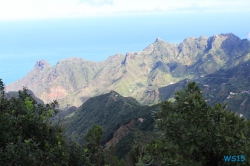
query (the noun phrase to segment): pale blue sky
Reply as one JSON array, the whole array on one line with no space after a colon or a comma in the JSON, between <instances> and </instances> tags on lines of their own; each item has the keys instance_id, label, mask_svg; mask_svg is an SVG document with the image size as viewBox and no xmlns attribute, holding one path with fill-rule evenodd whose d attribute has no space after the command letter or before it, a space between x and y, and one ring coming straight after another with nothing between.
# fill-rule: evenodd
<instances>
[{"instance_id":1,"label":"pale blue sky","mask_svg":"<svg viewBox=\"0 0 250 166\"><path fill-rule=\"evenodd\" d=\"M249 12L250 8L250 4L249 0L0 0L0 20L34 19L49 18L81 17L110 15L108 16L121 15L128 15L142 13L167 13L174 12L178 13L195 12Z\"/></svg>"},{"instance_id":2,"label":"pale blue sky","mask_svg":"<svg viewBox=\"0 0 250 166\"><path fill-rule=\"evenodd\" d=\"M36 61L44 59L55 65L59 60L74 56L96 61L104 60L109 56L114 55L118 52L124 54L128 52L141 51L154 41L158 36L165 41L173 43L179 43L189 36L198 37L204 35L208 37L215 34L226 33L233 33L241 38L250 38L250 5L249 0L143 0L0 0L0 76L7 84L23 77L33 68Z\"/></svg>"}]
</instances>

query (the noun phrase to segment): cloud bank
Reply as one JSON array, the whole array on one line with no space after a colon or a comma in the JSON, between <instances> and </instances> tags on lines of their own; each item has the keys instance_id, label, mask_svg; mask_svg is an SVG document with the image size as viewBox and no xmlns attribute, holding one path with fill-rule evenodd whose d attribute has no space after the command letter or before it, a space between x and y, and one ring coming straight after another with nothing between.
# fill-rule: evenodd
<instances>
[{"instance_id":1,"label":"cloud bank","mask_svg":"<svg viewBox=\"0 0 250 166\"><path fill-rule=\"evenodd\" d=\"M0 0L0 20L30 19L49 18L79 17L88 16L98 16L109 15L141 13L157 13L180 12L211 12L215 11L226 12L234 12L249 11L250 5L249 0L182 0L41 0L37 1L31 0Z\"/></svg>"}]
</instances>

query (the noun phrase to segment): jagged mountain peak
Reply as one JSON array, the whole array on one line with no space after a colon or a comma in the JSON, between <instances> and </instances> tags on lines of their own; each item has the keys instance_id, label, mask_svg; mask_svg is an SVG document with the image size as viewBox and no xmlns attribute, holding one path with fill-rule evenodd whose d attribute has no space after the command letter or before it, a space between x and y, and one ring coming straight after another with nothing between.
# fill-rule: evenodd
<instances>
[{"instance_id":1,"label":"jagged mountain peak","mask_svg":"<svg viewBox=\"0 0 250 166\"><path fill-rule=\"evenodd\" d=\"M160 37L156 37L158 38L154 41L157 42L164 42Z\"/></svg>"},{"instance_id":2,"label":"jagged mountain peak","mask_svg":"<svg viewBox=\"0 0 250 166\"><path fill-rule=\"evenodd\" d=\"M121 64L123 65L127 65L127 64L129 60L134 58L135 55L137 55L137 51L136 53L127 52Z\"/></svg>"},{"instance_id":3,"label":"jagged mountain peak","mask_svg":"<svg viewBox=\"0 0 250 166\"><path fill-rule=\"evenodd\" d=\"M214 41L217 40L223 40L227 39L237 41L241 41L241 39L239 37L232 33L223 33L219 34L214 34L213 36L209 37L209 39Z\"/></svg>"},{"instance_id":4,"label":"jagged mountain peak","mask_svg":"<svg viewBox=\"0 0 250 166\"><path fill-rule=\"evenodd\" d=\"M105 60L100 62L107 63L115 63L119 61L119 62L123 60L124 59L124 55L120 53L117 53L117 54L110 56Z\"/></svg>"},{"instance_id":5,"label":"jagged mountain peak","mask_svg":"<svg viewBox=\"0 0 250 166\"><path fill-rule=\"evenodd\" d=\"M117 54L112 57L124 57L124 55L120 53L117 53Z\"/></svg>"},{"instance_id":6,"label":"jagged mountain peak","mask_svg":"<svg viewBox=\"0 0 250 166\"><path fill-rule=\"evenodd\" d=\"M189 43L190 44L199 42L204 41L205 41L209 38L205 36L195 37L191 37L193 36L189 37L188 37L181 42L180 45L185 43Z\"/></svg>"},{"instance_id":7,"label":"jagged mountain peak","mask_svg":"<svg viewBox=\"0 0 250 166\"><path fill-rule=\"evenodd\" d=\"M42 59L42 60L37 61L35 64L34 68L37 69L42 70L47 67L51 67L50 63L45 60Z\"/></svg>"},{"instance_id":8,"label":"jagged mountain peak","mask_svg":"<svg viewBox=\"0 0 250 166\"><path fill-rule=\"evenodd\" d=\"M182 41L184 42L188 42L196 40L198 38L196 38L192 36L191 37L187 37L187 38Z\"/></svg>"},{"instance_id":9,"label":"jagged mountain peak","mask_svg":"<svg viewBox=\"0 0 250 166\"><path fill-rule=\"evenodd\" d=\"M222 33L218 36L228 36L226 37L241 39L239 37L232 33Z\"/></svg>"},{"instance_id":10,"label":"jagged mountain peak","mask_svg":"<svg viewBox=\"0 0 250 166\"><path fill-rule=\"evenodd\" d=\"M111 56L107 59L99 62L86 61L81 58L71 58L60 61L55 67L44 70L45 67L50 66L46 61L40 61L36 63L36 67L40 70L33 70L23 79L6 86L9 91L17 91L25 86L32 90L36 96L40 98L46 103L54 100L58 100L62 109L69 105L79 106L89 98L98 95L114 90L122 95L134 97L141 103L147 104L158 101L157 96L157 92L152 91L148 91L148 85L152 84L155 88L163 86L186 78L190 78L213 73L224 66L229 66L236 58L243 57L238 60L244 60L244 57L250 53L250 42L247 40L241 40L233 34L222 34L209 37L201 36L197 38L193 37L188 38L178 45L165 42L159 38L142 51L132 53L128 52L126 55L118 54Z\"/></svg>"},{"instance_id":11,"label":"jagged mountain peak","mask_svg":"<svg viewBox=\"0 0 250 166\"><path fill-rule=\"evenodd\" d=\"M71 57L69 58L63 59L57 62L59 63L56 64L69 63L77 63L86 62L90 62L82 58L76 57Z\"/></svg>"},{"instance_id":12,"label":"jagged mountain peak","mask_svg":"<svg viewBox=\"0 0 250 166\"><path fill-rule=\"evenodd\" d=\"M243 55L249 52L250 48L250 43L245 40L242 40L237 36L232 33L226 33L224 34L214 35L209 38L207 44L208 42L208 45L207 52L211 50L215 50L220 49L224 51L225 55L231 57L231 58L235 58Z\"/></svg>"},{"instance_id":13,"label":"jagged mountain peak","mask_svg":"<svg viewBox=\"0 0 250 166\"><path fill-rule=\"evenodd\" d=\"M200 39L208 39L208 37L203 35L198 38Z\"/></svg>"}]
</instances>

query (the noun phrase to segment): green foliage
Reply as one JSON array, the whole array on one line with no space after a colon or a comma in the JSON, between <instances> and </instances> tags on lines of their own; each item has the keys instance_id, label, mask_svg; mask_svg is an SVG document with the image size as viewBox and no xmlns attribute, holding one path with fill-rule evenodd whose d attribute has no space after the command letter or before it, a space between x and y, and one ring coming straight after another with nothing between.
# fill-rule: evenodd
<instances>
[{"instance_id":1,"label":"green foliage","mask_svg":"<svg viewBox=\"0 0 250 166\"><path fill-rule=\"evenodd\" d=\"M93 126L88 132L85 137L86 141L86 144L82 145L77 144L79 143L72 142L67 145L68 149L69 157L68 162L68 166L105 166L125 166L125 164L124 159L120 160L116 157L108 150L104 151L101 145L102 129L102 127L97 125L93 125Z\"/></svg>"},{"instance_id":2,"label":"green foliage","mask_svg":"<svg viewBox=\"0 0 250 166\"><path fill-rule=\"evenodd\" d=\"M213 106L207 105L199 88L196 84L193 82L188 84L187 88L181 91L178 91L175 95L175 101L173 102L166 101L162 103L161 111L153 113L157 124L157 129L161 131L162 135L161 139L153 141L147 145L147 155L145 155L144 160L152 165L224 165L223 155L245 155L246 158L250 158L250 139L249 137L250 133L249 129L250 125L249 121L236 115L235 113L225 110L226 105L222 105L218 103ZM249 161L240 164L250 165Z\"/></svg>"},{"instance_id":3,"label":"green foliage","mask_svg":"<svg viewBox=\"0 0 250 166\"><path fill-rule=\"evenodd\" d=\"M116 154L115 154L119 159L124 158L127 153L132 149L132 145L134 144L135 134L133 133L128 133L123 139L116 144Z\"/></svg>"},{"instance_id":4,"label":"green foliage","mask_svg":"<svg viewBox=\"0 0 250 166\"><path fill-rule=\"evenodd\" d=\"M85 148L82 146L74 142L70 142L72 143L69 143L67 147L68 147L69 158L68 162L68 166L82 166L87 163L87 161L84 151Z\"/></svg>"},{"instance_id":5,"label":"green foliage","mask_svg":"<svg viewBox=\"0 0 250 166\"><path fill-rule=\"evenodd\" d=\"M172 143L170 143L165 139L161 138L163 139L155 139L146 145L146 155L145 153L143 160L141 160L140 159L141 163L144 159L145 162L150 165L155 166L167 166L167 165L172 166L176 166L180 165L187 166L193 165L191 166L197 166L201 165L201 164L195 161L190 160L182 155L181 154L182 150L179 146Z\"/></svg>"},{"instance_id":6,"label":"green foliage","mask_svg":"<svg viewBox=\"0 0 250 166\"><path fill-rule=\"evenodd\" d=\"M85 137L86 143L86 144L82 146L83 150L83 154L84 154L81 160L84 159L84 164L88 166L103 166L103 165L107 166L111 165L110 166L116 165L114 166L125 166L125 164L124 160L120 160L116 157L114 157L112 153L109 151L108 150L104 151L101 145L102 129L102 127L98 125L94 124L92 128L88 131Z\"/></svg>"},{"instance_id":7,"label":"green foliage","mask_svg":"<svg viewBox=\"0 0 250 166\"><path fill-rule=\"evenodd\" d=\"M101 145L102 129L102 127L95 124L88 132L85 137L86 143L86 149L84 149L85 154L87 158L87 162L90 163L91 163L91 165L99 166L103 165L104 162L103 149Z\"/></svg>"},{"instance_id":8,"label":"green foliage","mask_svg":"<svg viewBox=\"0 0 250 166\"><path fill-rule=\"evenodd\" d=\"M120 160L112 154L114 153L108 150L107 149L104 153L105 157L105 166L125 166L125 161L122 159Z\"/></svg>"},{"instance_id":9,"label":"green foliage","mask_svg":"<svg viewBox=\"0 0 250 166\"><path fill-rule=\"evenodd\" d=\"M63 131L59 124L52 124L50 119L57 111L55 107L57 103L55 100L53 103L45 105L37 104L35 100L27 93L27 89L25 88L21 91L18 92L18 96L7 99L5 95L4 86L2 81L0 79L0 132L1 130L0 139L0 165L67 165L67 159L68 155L67 150L65 145L65 141L62 134Z\"/></svg>"},{"instance_id":10,"label":"green foliage","mask_svg":"<svg viewBox=\"0 0 250 166\"><path fill-rule=\"evenodd\" d=\"M0 119L0 129L2 134L0 136L0 143L1 147L0 152L0 165L44 165L48 166L53 165L83 166L81 165L92 166L112 165L119 166L125 166L125 161L122 159L120 160L107 150L104 151L101 144L103 133L101 126L90 123L91 127L84 135L85 143L83 146L73 142L68 144L64 139L62 127L53 120L54 116L58 111L55 109L57 102L45 105L37 103L35 99L29 94L27 89L25 88L14 95L6 97L2 81L0 85L1 91L0 106L1 110ZM131 98L124 99L121 95L118 104L122 103L122 111L112 115L114 113L109 111L111 109L114 111L118 110L117 103L109 99L110 105L111 106L101 112L100 118L105 118L105 125L110 117L111 116L116 119L118 113L118 120L111 124L111 129L120 127L120 125L125 124L135 118L136 120L140 117L146 119L146 123L142 123L136 122L137 130L145 130L149 131L154 121L150 114L150 107L139 106L135 100ZM125 144L121 142L118 144L119 150L125 150L125 152L121 151L120 156L122 158L129 152L134 144L134 136L132 140L129 134L126 140L124 139ZM109 129L106 133L115 132ZM131 146L126 146L127 142ZM95 102L91 104L97 104ZM126 110L130 110L127 113Z\"/></svg>"},{"instance_id":11,"label":"green foliage","mask_svg":"<svg viewBox=\"0 0 250 166\"><path fill-rule=\"evenodd\" d=\"M154 120L151 115L151 110L158 109L158 106L143 106L138 103L135 99L128 97L124 97L113 91L107 94L102 95L93 97L88 100L80 107L78 109L75 114L70 117L64 119L66 131L65 134L69 140L72 140L80 144L84 144L85 140L83 136L85 136L88 130L95 124L97 124L103 127L103 132L101 144L104 145L113 138L114 133L121 125L129 123L131 120L136 119L137 122L139 117L147 120L140 124L139 128L144 131L148 130L152 131L153 127Z\"/></svg>"},{"instance_id":12,"label":"green foliage","mask_svg":"<svg viewBox=\"0 0 250 166\"><path fill-rule=\"evenodd\" d=\"M139 144L135 146L128 154L128 156L126 160L128 165L136 165L136 163L140 163L141 165L140 161L141 162L143 157L145 154L145 145Z\"/></svg>"}]
</instances>

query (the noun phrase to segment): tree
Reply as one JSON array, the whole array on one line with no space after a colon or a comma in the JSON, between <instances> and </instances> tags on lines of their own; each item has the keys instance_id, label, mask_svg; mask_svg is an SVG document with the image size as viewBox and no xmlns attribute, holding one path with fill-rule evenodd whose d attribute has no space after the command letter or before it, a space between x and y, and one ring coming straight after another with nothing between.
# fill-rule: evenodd
<instances>
[{"instance_id":1,"label":"tree","mask_svg":"<svg viewBox=\"0 0 250 166\"><path fill-rule=\"evenodd\" d=\"M113 156L111 152L107 150L105 152L101 145L102 131L102 127L98 125L94 124L92 128L88 131L85 137L86 144L83 146L84 150L83 149L84 153L85 165L90 166L104 166L102 165L109 166L114 166L112 165L119 166L124 166L125 164L124 160L119 160L117 157Z\"/></svg>"},{"instance_id":2,"label":"tree","mask_svg":"<svg viewBox=\"0 0 250 166\"><path fill-rule=\"evenodd\" d=\"M102 131L102 127L98 125L95 124L88 132L85 137L86 143L85 147L87 148L84 150L87 160L87 164L88 162L90 166L91 165L100 166L104 164L104 162L103 149L101 145Z\"/></svg>"},{"instance_id":3,"label":"tree","mask_svg":"<svg viewBox=\"0 0 250 166\"><path fill-rule=\"evenodd\" d=\"M250 160L250 122L246 119L240 117L233 112L225 110L226 105L218 103L213 106L207 104L199 88L193 81L183 90L176 93L174 98L174 102L164 101L161 105L161 110L154 113L157 128L162 134L161 138L153 141L147 145L147 153L144 158L144 161L153 165L208 165L206 166L215 165L222 165L231 164L235 165L237 163L228 163L224 161L224 156L229 155L244 155L246 160L243 162L238 162L237 165L250 165L249 158Z\"/></svg>"},{"instance_id":4,"label":"tree","mask_svg":"<svg viewBox=\"0 0 250 166\"><path fill-rule=\"evenodd\" d=\"M84 147L80 145L79 144L74 142L70 142L67 147L68 147L69 156L68 165L69 166L80 166L87 165L86 162L87 164L86 156L84 154Z\"/></svg>"},{"instance_id":5,"label":"tree","mask_svg":"<svg viewBox=\"0 0 250 166\"><path fill-rule=\"evenodd\" d=\"M104 151L101 145L102 131L102 127L98 125L94 125L87 133L85 137L85 145L80 145L74 142L67 143L63 134L63 129L59 123L52 121L54 116L58 111L56 108L57 102L55 101L50 104L42 105L44 104L38 104L34 98L29 94L27 89L25 88L13 97L9 98L6 97L4 85L0 78L0 155L0 165L3 166L84 166L98 166L109 165L124 166L125 164L124 160L120 160L108 151Z\"/></svg>"},{"instance_id":6,"label":"tree","mask_svg":"<svg viewBox=\"0 0 250 166\"><path fill-rule=\"evenodd\" d=\"M53 124L51 120L52 116L58 112L55 108L57 104L56 100L50 104L43 105L38 103L27 93L27 89L25 88L21 91L19 91L17 96L10 99L6 98L4 87L2 80L0 78L0 132L1 130L0 139L0 165L22 165L26 166L28 165L33 166L67 165L68 155L65 141L63 135L63 131L62 127L58 124Z\"/></svg>"}]
</instances>

